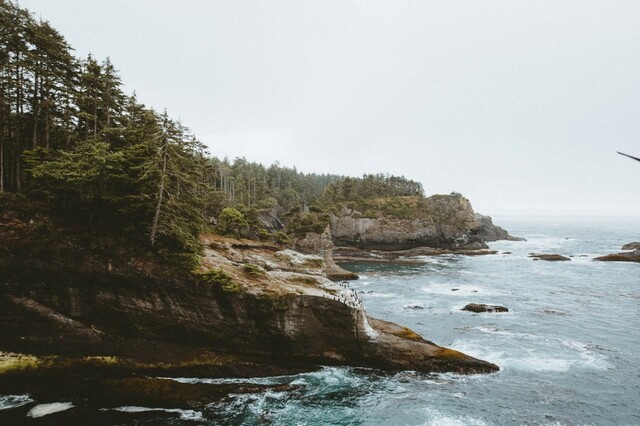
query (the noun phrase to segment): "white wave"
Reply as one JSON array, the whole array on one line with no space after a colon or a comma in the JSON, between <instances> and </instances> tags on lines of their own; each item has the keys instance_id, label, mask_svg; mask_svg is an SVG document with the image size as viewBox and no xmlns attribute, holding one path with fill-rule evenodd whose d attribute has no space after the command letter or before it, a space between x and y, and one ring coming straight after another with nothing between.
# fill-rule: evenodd
<instances>
[{"instance_id":1,"label":"white wave","mask_svg":"<svg viewBox=\"0 0 640 426\"><path fill-rule=\"evenodd\" d=\"M15 408L28 404L34 401L28 394L23 395L8 395L0 396L0 410Z\"/></svg>"},{"instance_id":2,"label":"white wave","mask_svg":"<svg viewBox=\"0 0 640 426\"><path fill-rule=\"evenodd\" d=\"M70 402L56 402L54 403L40 404L32 408L27 414L27 417L38 418L55 413L65 411L70 409L75 406Z\"/></svg>"},{"instance_id":3,"label":"white wave","mask_svg":"<svg viewBox=\"0 0 640 426\"><path fill-rule=\"evenodd\" d=\"M521 371L546 372L567 372L575 361L557 358L533 357L527 357L525 358L507 358L501 361L501 367Z\"/></svg>"},{"instance_id":4,"label":"white wave","mask_svg":"<svg viewBox=\"0 0 640 426\"><path fill-rule=\"evenodd\" d=\"M448 415L440 411L440 410L428 408L426 411L429 418L422 426L487 426L488 424L484 420L468 416Z\"/></svg>"},{"instance_id":5,"label":"white wave","mask_svg":"<svg viewBox=\"0 0 640 426\"><path fill-rule=\"evenodd\" d=\"M498 295L501 294L493 289L489 290L481 286L464 284L446 283L434 283L432 282L427 285L420 288L420 291L425 293L434 294L456 296L481 296Z\"/></svg>"},{"instance_id":6,"label":"white wave","mask_svg":"<svg viewBox=\"0 0 640 426\"><path fill-rule=\"evenodd\" d=\"M523 333L512 332L511 330L503 329L481 325L482 326L473 327L469 330L476 330L488 334L493 334L509 336L530 337L535 337L535 336Z\"/></svg>"},{"instance_id":7,"label":"white wave","mask_svg":"<svg viewBox=\"0 0 640 426\"><path fill-rule=\"evenodd\" d=\"M268 385L273 385L287 382L292 376L272 376L268 377L237 378L194 378L180 377L176 378L170 377L157 377L161 379L172 380L180 383L191 384L245 384Z\"/></svg>"},{"instance_id":8,"label":"white wave","mask_svg":"<svg viewBox=\"0 0 640 426\"><path fill-rule=\"evenodd\" d=\"M579 359L581 360L575 364L580 367L585 367L589 369L604 370L608 369L612 366L607 361L608 357L601 353L594 352L593 349L597 349L602 350L602 348L596 345L590 345L571 340L562 341L563 345L578 352Z\"/></svg>"},{"instance_id":9,"label":"white wave","mask_svg":"<svg viewBox=\"0 0 640 426\"><path fill-rule=\"evenodd\" d=\"M368 292L370 293L365 293L367 298L391 298L396 297L396 295L384 293L374 292Z\"/></svg>"},{"instance_id":10,"label":"white wave","mask_svg":"<svg viewBox=\"0 0 640 426\"><path fill-rule=\"evenodd\" d=\"M410 304L405 304L403 307L403 309L410 310L420 310L429 309L430 307L423 305L425 304L417 303L408 303Z\"/></svg>"},{"instance_id":11,"label":"white wave","mask_svg":"<svg viewBox=\"0 0 640 426\"><path fill-rule=\"evenodd\" d=\"M532 372L566 372L576 360L566 359L562 357L550 357L536 354L532 351L528 351L520 356L506 356L504 351L492 351L484 347L480 347L473 344L461 341L456 341L450 347L477 358L482 359L497 365L503 370L510 370Z\"/></svg>"},{"instance_id":12,"label":"white wave","mask_svg":"<svg viewBox=\"0 0 640 426\"><path fill-rule=\"evenodd\" d=\"M201 421L204 420L203 414L201 412L193 410L176 409L156 408L145 407L135 406L120 406L122 407L113 408L114 412L115 411L130 413L152 412L156 411L179 414L181 420Z\"/></svg>"}]
</instances>

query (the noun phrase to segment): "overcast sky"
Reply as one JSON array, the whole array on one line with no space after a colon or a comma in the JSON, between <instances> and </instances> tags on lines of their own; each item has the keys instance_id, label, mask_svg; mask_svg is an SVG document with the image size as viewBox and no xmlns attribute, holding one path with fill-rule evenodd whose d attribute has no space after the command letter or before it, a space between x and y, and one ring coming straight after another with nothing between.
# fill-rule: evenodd
<instances>
[{"instance_id":1,"label":"overcast sky","mask_svg":"<svg viewBox=\"0 0 640 426\"><path fill-rule=\"evenodd\" d=\"M129 92L136 91L141 102L181 119L218 157L242 157L267 164L276 161L303 171L356 175L379 172L398 173L422 182L427 194L459 191L469 198L477 211L487 214L571 214L640 216L640 163L617 155L616 150L640 156L640 1L583 0L533 1L367 1L43 0L23 0L19 3L58 28L82 58L91 52L100 59L110 56Z\"/></svg>"}]
</instances>

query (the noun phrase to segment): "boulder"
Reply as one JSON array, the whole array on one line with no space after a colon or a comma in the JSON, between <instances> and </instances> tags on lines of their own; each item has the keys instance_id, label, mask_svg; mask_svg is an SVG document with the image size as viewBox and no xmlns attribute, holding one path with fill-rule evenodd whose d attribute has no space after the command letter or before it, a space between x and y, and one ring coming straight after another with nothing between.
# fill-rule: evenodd
<instances>
[{"instance_id":1,"label":"boulder","mask_svg":"<svg viewBox=\"0 0 640 426\"><path fill-rule=\"evenodd\" d=\"M473 312L477 313L488 312L492 313L499 312L506 312L510 311L506 307L497 305L490 305L484 304L470 303L465 306L460 310Z\"/></svg>"}]
</instances>

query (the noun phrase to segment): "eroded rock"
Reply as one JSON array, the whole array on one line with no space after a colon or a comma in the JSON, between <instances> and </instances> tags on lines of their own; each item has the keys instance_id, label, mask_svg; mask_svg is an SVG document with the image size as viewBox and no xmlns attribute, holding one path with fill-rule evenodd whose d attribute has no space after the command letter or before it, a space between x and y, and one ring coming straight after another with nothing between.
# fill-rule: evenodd
<instances>
[{"instance_id":1,"label":"eroded rock","mask_svg":"<svg viewBox=\"0 0 640 426\"><path fill-rule=\"evenodd\" d=\"M548 254L534 253L530 253L529 256L535 260L554 261L569 261L572 260L568 257L558 254Z\"/></svg>"},{"instance_id":2,"label":"eroded rock","mask_svg":"<svg viewBox=\"0 0 640 426\"><path fill-rule=\"evenodd\" d=\"M490 313L499 312L509 312L508 308L498 305L490 305L484 304L470 303L465 306L460 310L478 313L488 312Z\"/></svg>"},{"instance_id":3,"label":"eroded rock","mask_svg":"<svg viewBox=\"0 0 640 426\"><path fill-rule=\"evenodd\" d=\"M475 213L475 222L473 230L474 233L485 241L489 242L501 240L516 241L527 241L523 238L511 236L508 232L499 226L494 225L491 217L477 213Z\"/></svg>"},{"instance_id":4,"label":"eroded rock","mask_svg":"<svg viewBox=\"0 0 640 426\"><path fill-rule=\"evenodd\" d=\"M622 246L621 250L640 250L640 242L631 242Z\"/></svg>"},{"instance_id":5,"label":"eroded rock","mask_svg":"<svg viewBox=\"0 0 640 426\"><path fill-rule=\"evenodd\" d=\"M636 262L640 263L640 250L635 250L631 252L616 253L594 258L595 261L604 261L625 262Z\"/></svg>"}]
</instances>

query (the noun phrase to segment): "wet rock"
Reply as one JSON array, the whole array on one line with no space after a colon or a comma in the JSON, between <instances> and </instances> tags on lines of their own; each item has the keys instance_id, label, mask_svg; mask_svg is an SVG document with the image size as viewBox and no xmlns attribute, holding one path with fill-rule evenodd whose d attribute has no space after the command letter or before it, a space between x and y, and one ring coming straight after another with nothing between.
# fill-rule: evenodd
<instances>
[{"instance_id":1,"label":"wet rock","mask_svg":"<svg viewBox=\"0 0 640 426\"><path fill-rule=\"evenodd\" d=\"M594 258L595 261L606 261L627 262L636 262L640 263L640 248L631 252L616 253Z\"/></svg>"},{"instance_id":2,"label":"wet rock","mask_svg":"<svg viewBox=\"0 0 640 426\"><path fill-rule=\"evenodd\" d=\"M424 306L420 304L409 304L404 306L404 309L415 310L423 310L424 308Z\"/></svg>"},{"instance_id":3,"label":"wet rock","mask_svg":"<svg viewBox=\"0 0 640 426\"><path fill-rule=\"evenodd\" d=\"M554 261L569 261L572 260L568 257L558 254L546 254L534 253L530 253L529 256L535 260Z\"/></svg>"},{"instance_id":4,"label":"wet rock","mask_svg":"<svg viewBox=\"0 0 640 426\"><path fill-rule=\"evenodd\" d=\"M508 308L498 305L490 305L484 304L470 303L465 306L460 310L473 312L477 313L488 312L492 313L497 312L509 312Z\"/></svg>"},{"instance_id":5,"label":"wet rock","mask_svg":"<svg viewBox=\"0 0 640 426\"><path fill-rule=\"evenodd\" d=\"M621 250L640 250L640 242L631 242L622 246Z\"/></svg>"}]
</instances>

